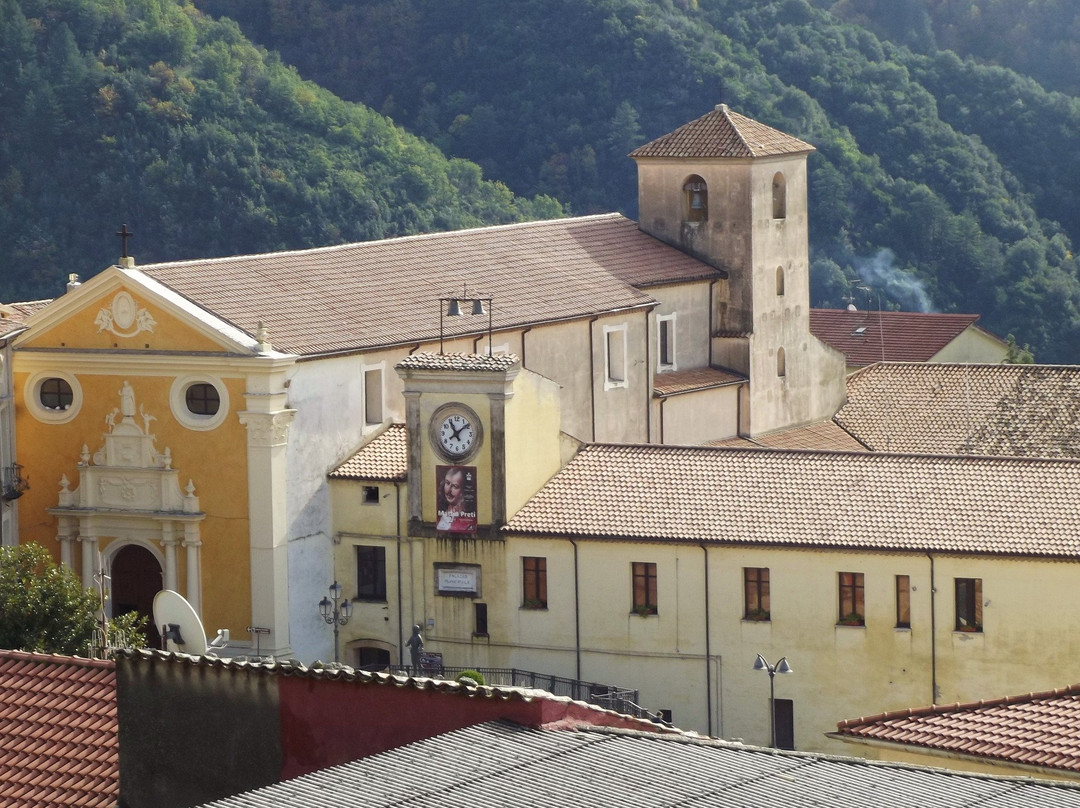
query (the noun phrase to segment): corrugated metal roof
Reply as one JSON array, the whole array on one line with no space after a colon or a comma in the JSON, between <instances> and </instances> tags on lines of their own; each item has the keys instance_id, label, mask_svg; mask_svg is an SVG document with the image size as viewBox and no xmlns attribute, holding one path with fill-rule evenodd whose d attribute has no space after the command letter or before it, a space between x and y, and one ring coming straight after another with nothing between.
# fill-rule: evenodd
<instances>
[{"instance_id":1,"label":"corrugated metal roof","mask_svg":"<svg viewBox=\"0 0 1080 808\"><path fill-rule=\"evenodd\" d=\"M1080 806L1080 787L1062 783L951 772L944 770L849 758L769 750L712 740L659 736L616 730L590 729L558 731L530 729L500 721L457 730L361 760L207 804L202 808L320 808L328 804L376 806L429 806L437 808L572 806L607 808L612 805L753 808L775 805L797 808L817 806L852 805L888 808L969 808L973 806Z\"/></svg>"},{"instance_id":2,"label":"corrugated metal roof","mask_svg":"<svg viewBox=\"0 0 1080 808\"><path fill-rule=\"evenodd\" d=\"M438 340L440 332L440 298L481 296L493 298L491 320L496 330L652 305L655 300L635 287L661 281L674 282L722 276L720 271L640 231L636 223L616 213L594 216L491 227L298 251L141 266L139 270L224 320L254 336L259 322L267 326L274 349L305 355L351 351L409 342ZM488 317L441 318L446 336L487 331Z\"/></svg>"},{"instance_id":3,"label":"corrugated metal roof","mask_svg":"<svg viewBox=\"0 0 1080 808\"><path fill-rule=\"evenodd\" d=\"M880 550L909 550L1080 558L1080 460L1059 460L832 452L712 447L598 444L585 447L512 518L503 530L514 534Z\"/></svg>"}]
</instances>

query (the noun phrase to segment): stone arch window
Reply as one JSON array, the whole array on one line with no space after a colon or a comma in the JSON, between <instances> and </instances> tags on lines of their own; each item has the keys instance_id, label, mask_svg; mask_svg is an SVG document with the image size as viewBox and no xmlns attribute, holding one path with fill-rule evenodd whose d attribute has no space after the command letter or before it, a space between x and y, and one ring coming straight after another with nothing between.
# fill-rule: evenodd
<instances>
[{"instance_id":1,"label":"stone arch window","mask_svg":"<svg viewBox=\"0 0 1080 808\"><path fill-rule=\"evenodd\" d=\"M782 266L778 266L776 270L776 296L782 296L785 294L785 274Z\"/></svg>"},{"instance_id":2,"label":"stone arch window","mask_svg":"<svg viewBox=\"0 0 1080 808\"><path fill-rule=\"evenodd\" d=\"M772 189L772 197L773 219L782 219L786 218L786 179L782 172L778 172L773 176Z\"/></svg>"},{"instance_id":3,"label":"stone arch window","mask_svg":"<svg viewBox=\"0 0 1080 808\"><path fill-rule=\"evenodd\" d=\"M697 175L691 175L685 182L683 187L685 202L685 215L686 221L699 222L708 220L708 187L704 179Z\"/></svg>"},{"instance_id":4,"label":"stone arch window","mask_svg":"<svg viewBox=\"0 0 1080 808\"><path fill-rule=\"evenodd\" d=\"M778 377L782 377L786 376L786 357L784 347L779 347L777 351L777 373Z\"/></svg>"}]
</instances>

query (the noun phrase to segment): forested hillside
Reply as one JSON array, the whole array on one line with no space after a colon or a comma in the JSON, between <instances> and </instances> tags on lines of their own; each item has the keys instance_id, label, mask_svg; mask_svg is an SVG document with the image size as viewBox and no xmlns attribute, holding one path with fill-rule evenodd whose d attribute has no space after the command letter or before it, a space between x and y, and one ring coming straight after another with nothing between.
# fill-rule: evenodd
<instances>
[{"instance_id":1,"label":"forested hillside","mask_svg":"<svg viewBox=\"0 0 1080 808\"><path fill-rule=\"evenodd\" d=\"M479 167L464 160L447 160L439 150L364 107L342 101L283 66L279 59L250 44L234 22L210 20L192 6L169 0L0 0L0 243L4 248L0 298L7 301L60 294L68 272L89 276L117 260L121 246L114 234L124 222L137 234L130 247L140 262L296 248L561 214L555 201L516 199L504 185L482 181Z\"/></svg>"},{"instance_id":2,"label":"forested hillside","mask_svg":"<svg viewBox=\"0 0 1080 808\"><path fill-rule=\"evenodd\" d=\"M558 199L576 214L615 209L636 216L634 168L629 150L707 111L719 101L816 144L811 170L812 303L841 306L852 293L860 305L980 312L985 326L1035 348L1040 361L1080 362L1080 284L1074 249L1080 230L1080 101L1006 67L1030 70L1040 52L1061 90L1073 90L1076 73L1049 68L1065 57L1077 13L1058 0L523 0L196 0L199 11L187 0L0 0L0 238L8 260L0 280L0 299L56 295L68 271L88 275L116 259L119 245L113 234L124 221L138 234L131 247L140 262L291 248L562 214ZM1007 32L1022 49L986 50L993 44L963 20L976 16L1003 32L1008 8L1028 15ZM1047 21L1047 8L1061 14L1056 31ZM963 56L938 48L943 41L962 49Z\"/></svg>"},{"instance_id":3,"label":"forested hillside","mask_svg":"<svg viewBox=\"0 0 1080 808\"><path fill-rule=\"evenodd\" d=\"M1033 78L1048 89L1080 96L1080 6L1073 0L815 0L816 4L828 9L841 18L868 28L883 38L906 45L919 52L930 53L936 50L951 50L962 56L970 56L981 62L1010 68Z\"/></svg>"},{"instance_id":4,"label":"forested hillside","mask_svg":"<svg viewBox=\"0 0 1080 808\"><path fill-rule=\"evenodd\" d=\"M635 216L634 166L625 156L631 148L707 111L719 101L816 144L820 152L810 159L814 304L841 305L857 271L873 288L869 305L889 305L980 312L986 327L1032 344L1040 361L1080 362L1080 285L1073 247L1080 234L1080 100L1048 90L1027 76L937 49L936 39L963 35L961 5L1003 22L1002 8L1030 6L1025 0L846 0L844 4L819 0L526 0L513 3L473 0L196 0L207 12L236 16L245 32L325 87L374 108L453 155L469 158L522 195L556 195L576 213L618 209ZM841 19L861 20L884 35L904 33L904 13L924 27L922 38L885 38ZM1064 25L1076 15L1062 7Z\"/></svg>"}]
</instances>

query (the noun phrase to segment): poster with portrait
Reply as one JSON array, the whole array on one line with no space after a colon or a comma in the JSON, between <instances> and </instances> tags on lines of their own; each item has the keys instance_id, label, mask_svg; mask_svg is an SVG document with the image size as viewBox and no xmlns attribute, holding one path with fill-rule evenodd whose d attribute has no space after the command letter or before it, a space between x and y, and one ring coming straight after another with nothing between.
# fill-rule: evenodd
<instances>
[{"instance_id":1,"label":"poster with portrait","mask_svg":"<svg viewBox=\"0 0 1080 808\"><path fill-rule=\"evenodd\" d=\"M475 466L440 465L436 468L437 518L436 530L454 533L474 533L477 527L477 491Z\"/></svg>"}]
</instances>

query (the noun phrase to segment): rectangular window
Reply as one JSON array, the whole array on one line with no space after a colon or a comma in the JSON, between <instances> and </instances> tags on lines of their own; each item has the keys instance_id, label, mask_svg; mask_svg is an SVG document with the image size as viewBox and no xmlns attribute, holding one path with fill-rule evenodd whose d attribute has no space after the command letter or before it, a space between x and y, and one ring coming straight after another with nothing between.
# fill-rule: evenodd
<instances>
[{"instance_id":1,"label":"rectangular window","mask_svg":"<svg viewBox=\"0 0 1080 808\"><path fill-rule=\"evenodd\" d=\"M839 575L839 622L844 625L851 625L860 626L865 625L864 586L864 573L842 572Z\"/></svg>"},{"instance_id":2,"label":"rectangular window","mask_svg":"<svg viewBox=\"0 0 1080 808\"><path fill-rule=\"evenodd\" d=\"M546 557L522 557L522 572L523 594L522 604L523 608L543 609L547 607Z\"/></svg>"},{"instance_id":3,"label":"rectangular window","mask_svg":"<svg viewBox=\"0 0 1080 808\"><path fill-rule=\"evenodd\" d=\"M379 504L379 487L375 485L365 485L363 488L363 504Z\"/></svg>"},{"instance_id":4,"label":"rectangular window","mask_svg":"<svg viewBox=\"0 0 1080 808\"><path fill-rule=\"evenodd\" d=\"M606 374L605 389L627 386L627 373L626 338L627 332L626 325L604 328L605 340L605 370Z\"/></svg>"},{"instance_id":5,"label":"rectangular window","mask_svg":"<svg viewBox=\"0 0 1080 808\"><path fill-rule=\"evenodd\" d=\"M896 575L896 628L910 628L910 576L906 575Z\"/></svg>"},{"instance_id":6,"label":"rectangular window","mask_svg":"<svg viewBox=\"0 0 1080 808\"><path fill-rule=\"evenodd\" d=\"M364 400L364 418L367 426L381 424L384 418L383 407L383 371L381 367L367 368L363 372Z\"/></svg>"},{"instance_id":7,"label":"rectangular window","mask_svg":"<svg viewBox=\"0 0 1080 808\"><path fill-rule=\"evenodd\" d=\"M769 568L744 568L744 619L758 621L769 621L770 615Z\"/></svg>"},{"instance_id":8,"label":"rectangular window","mask_svg":"<svg viewBox=\"0 0 1080 808\"><path fill-rule=\"evenodd\" d=\"M632 562L633 590L633 611L641 615L657 615L657 568L655 563L647 562Z\"/></svg>"},{"instance_id":9,"label":"rectangular window","mask_svg":"<svg viewBox=\"0 0 1080 808\"><path fill-rule=\"evenodd\" d=\"M981 579L956 578L955 583L956 624L954 630L969 632L982 632L982 583Z\"/></svg>"},{"instance_id":10,"label":"rectangular window","mask_svg":"<svg viewBox=\"0 0 1080 808\"><path fill-rule=\"evenodd\" d=\"M488 612L486 603L474 603L474 613L475 621L474 634L488 636Z\"/></svg>"},{"instance_id":11,"label":"rectangular window","mask_svg":"<svg viewBox=\"0 0 1080 808\"><path fill-rule=\"evenodd\" d=\"M357 600L386 601L386 573L385 548L381 546L356 546L357 570Z\"/></svg>"},{"instance_id":12,"label":"rectangular window","mask_svg":"<svg viewBox=\"0 0 1080 808\"><path fill-rule=\"evenodd\" d=\"M658 333L658 362L660 370L677 370L676 355L676 314L657 317Z\"/></svg>"}]
</instances>

